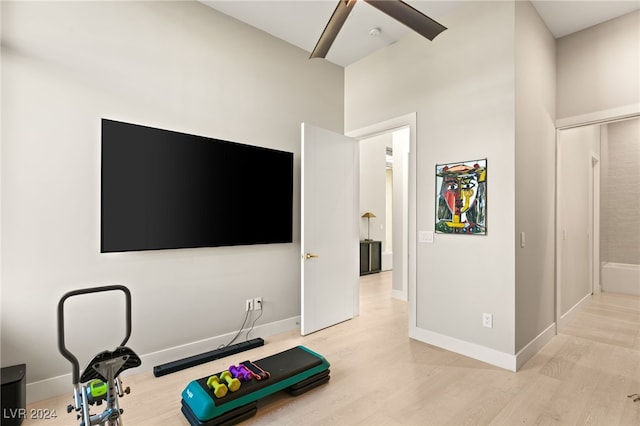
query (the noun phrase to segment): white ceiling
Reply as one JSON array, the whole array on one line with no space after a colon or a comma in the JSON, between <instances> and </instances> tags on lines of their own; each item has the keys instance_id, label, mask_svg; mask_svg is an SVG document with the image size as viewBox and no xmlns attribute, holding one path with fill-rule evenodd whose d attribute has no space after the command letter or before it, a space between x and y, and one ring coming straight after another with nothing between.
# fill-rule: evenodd
<instances>
[{"instance_id":1,"label":"white ceiling","mask_svg":"<svg viewBox=\"0 0 640 426\"><path fill-rule=\"evenodd\" d=\"M311 52L337 4L338 0L199 0L204 4L305 50ZM361 0L355 6L325 59L342 66L346 66L366 56L374 51L393 43L411 30ZM628 13L640 9L640 0L534 0L532 3L554 36L558 38ZM403 0L414 7L447 27L447 15L455 9L468 2L480 0ZM368 34L374 28L380 28L380 33L376 37Z\"/></svg>"}]
</instances>

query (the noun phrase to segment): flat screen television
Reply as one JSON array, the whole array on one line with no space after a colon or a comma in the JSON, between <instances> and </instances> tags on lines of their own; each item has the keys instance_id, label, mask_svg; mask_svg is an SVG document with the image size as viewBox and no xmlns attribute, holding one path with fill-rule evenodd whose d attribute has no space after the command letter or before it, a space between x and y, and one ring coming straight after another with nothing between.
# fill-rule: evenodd
<instances>
[{"instance_id":1,"label":"flat screen television","mask_svg":"<svg viewBox=\"0 0 640 426\"><path fill-rule=\"evenodd\" d=\"M101 134L101 253L185 248L284 243L292 243L293 201L293 153L111 120L102 118Z\"/></svg>"}]
</instances>

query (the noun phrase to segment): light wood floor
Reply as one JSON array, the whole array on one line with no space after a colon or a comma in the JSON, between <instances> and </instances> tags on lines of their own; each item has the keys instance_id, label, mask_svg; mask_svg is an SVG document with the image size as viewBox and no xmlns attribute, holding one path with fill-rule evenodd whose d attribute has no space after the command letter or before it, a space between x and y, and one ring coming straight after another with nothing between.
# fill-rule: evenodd
<instances>
[{"instance_id":1,"label":"light wood floor","mask_svg":"<svg viewBox=\"0 0 640 426\"><path fill-rule=\"evenodd\" d=\"M390 273L365 276L361 280L361 315L354 319L306 337L291 332L268 338L264 347L159 378L154 378L151 372L136 374L125 378L125 384L131 387L131 394L121 399L125 425L189 425L180 412L180 393L188 382L224 369L230 364L246 359L258 359L301 344L325 356L331 364L331 379L329 383L298 397L292 397L282 391L260 402L257 415L244 423L250 425L526 425L535 424L578 425L640 425L640 402L633 402L627 395L640 392L640 298L607 293L594 296L590 304L576 314L567 326L517 373L511 372L407 338L407 304L390 298ZM73 414L67 414L65 408L71 400L71 389L68 395L32 404L27 409L56 409L58 416L55 420L27 420L23 425L77 425Z\"/></svg>"}]
</instances>

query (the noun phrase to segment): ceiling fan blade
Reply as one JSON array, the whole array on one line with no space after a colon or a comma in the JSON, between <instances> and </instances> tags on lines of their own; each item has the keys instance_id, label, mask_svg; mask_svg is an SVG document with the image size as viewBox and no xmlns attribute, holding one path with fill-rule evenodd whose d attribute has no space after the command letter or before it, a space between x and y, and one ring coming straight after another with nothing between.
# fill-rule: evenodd
<instances>
[{"instance_id":1,"label":"ceiling fan blade","mask_svg":"<svg viewBox=\"0 0 640 426\"><path fill-rule=\"evenodd\" d=\"M340 0L318 41L310 57L311 58L323 58L325 57L356 2L356 0Z\"/></svg>"},{"instance_id":2,"label":"ceiling fan blade","mask_svg":"<svg viewBox=\"0 0 640 426\"><path fill-rule=\"evenodd\" d=\"M364 0L369 4L407 26L432 41L438 34L447 29L447 28L401 0Z\"/></svg>"}]
</instances>

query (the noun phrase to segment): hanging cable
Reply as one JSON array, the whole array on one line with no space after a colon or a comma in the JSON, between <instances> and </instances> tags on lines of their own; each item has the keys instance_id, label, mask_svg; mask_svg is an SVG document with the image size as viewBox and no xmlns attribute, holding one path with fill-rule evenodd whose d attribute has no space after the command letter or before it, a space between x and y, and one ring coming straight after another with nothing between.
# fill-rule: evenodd
<instances>
[{"instance_id":1,"label":"hanging cable","mask_svg":"<svg viewBox=\"0 0 640 426\"><path fill-rule=\"evenodd\" d=\"M251 311L247 310L245 316L244 320L238 332L237 333L230 342L225 345L221 345L217 348L219 349L227 347L234 343L237 338L239 337L246 325L250 312Z\"/></svg>"},{"instance_id":2,"label":"hanging cable","mask_svg":"<svg viewBox=\"0 0 640 426\"><path fill-rule=\"evenodd\" d=\"M256 323L261 317L263 314L263 308L262 310L261 308L260 313L257 318L254 319L250 328L247 332L246 337L246 342L247 340L248 342L250 333L252 332Z\"/></svg>"}]
</instances>

